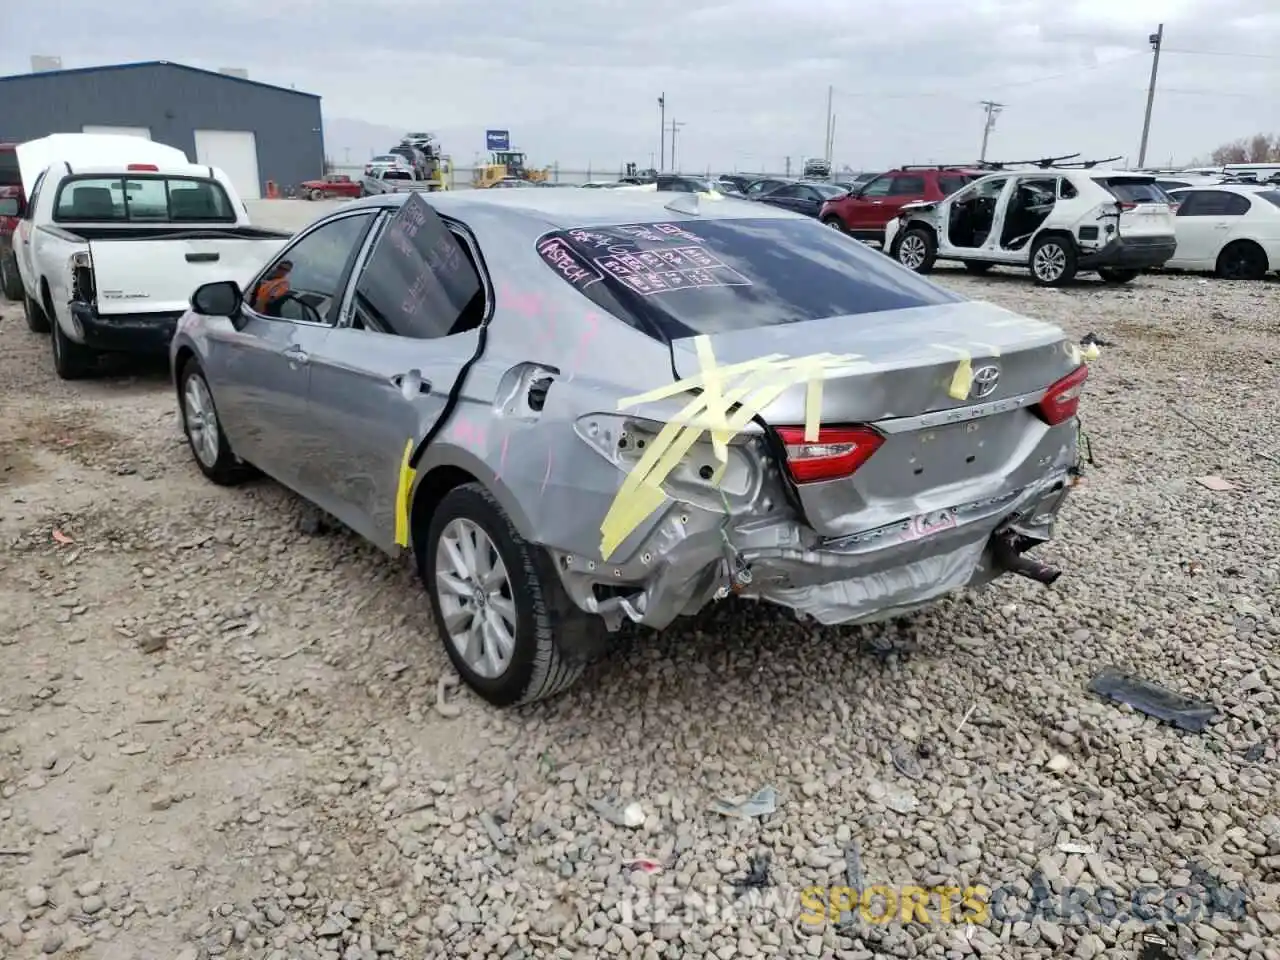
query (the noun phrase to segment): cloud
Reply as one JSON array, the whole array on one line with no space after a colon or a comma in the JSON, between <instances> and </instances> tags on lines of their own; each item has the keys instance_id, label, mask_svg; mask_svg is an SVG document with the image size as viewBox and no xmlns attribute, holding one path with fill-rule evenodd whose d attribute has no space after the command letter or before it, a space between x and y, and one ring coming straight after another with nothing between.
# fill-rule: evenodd
<instances>
[{"instance_id":1,"label":"cloud","mask_svg":"<svg viewBox=\"0 0 1280 960\"><path fill-rule=\"evenodd\" d=\"M778 0L539 0L366 0L358 8L331 0L222 0L218 3L114 1L108 9L90 0L9 0L0 14L0 34L38 39L44 50L4 47L0 69L22 73L28 53L58 53L67 67L163 58L206 67L245 66L253 78L317 92L324 98L330 155L357 161L386 146L381 138L410 129L433 129L460 165L484 150L484 129L505 127L534 163L607 171L629 160L646 166L660 146L658 95L666 93L668 120L679 120L678 163L686 169L777 169L823 151L828 85L834 87L835 160L863 170L906 162L955 162L974 159L981 142L984 98L1005 104L992 134L989 157L1017 159L1059 153L1137 157L1151 59L1147 39L1163 16L1166 36L1147 161L1189 160L1228 140L1280 125L1269 91L1280 89L1280 18L1253 0L981 0L961 5L915 0L810 0L804 4Z\"/></svg>"}]
</instances>

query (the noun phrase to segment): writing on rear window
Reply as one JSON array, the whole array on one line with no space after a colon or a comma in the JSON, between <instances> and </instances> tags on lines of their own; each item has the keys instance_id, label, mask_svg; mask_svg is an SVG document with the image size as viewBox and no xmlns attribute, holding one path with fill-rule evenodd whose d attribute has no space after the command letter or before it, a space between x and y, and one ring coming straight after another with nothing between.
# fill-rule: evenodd
<instances>
[{"instance_id":1,"label":"writing on rear window","mask_svg":"<svg viewBox=\"0 0 1280 960\"><path fill-rule=\"evenodd\" d=\"M545 262L552 267L563 277L577 287L583 287L602 279L602 275L588 266L561 238L549 238L540 243L538 249Z\"/></svg>"},{"instance_id":2,"label":"writing on rear window","mask_svg":"<svg viewBox=\"0 0 1280 960\"><path fill-rule=\"evenodd\" d=\"M751 281L741 275L715 256L695 245L665 249L616 254L594 259L595 264L637 293L648 295L693 287L707 287L737 285L750 285Z\"/></svg>"}]
</instances>

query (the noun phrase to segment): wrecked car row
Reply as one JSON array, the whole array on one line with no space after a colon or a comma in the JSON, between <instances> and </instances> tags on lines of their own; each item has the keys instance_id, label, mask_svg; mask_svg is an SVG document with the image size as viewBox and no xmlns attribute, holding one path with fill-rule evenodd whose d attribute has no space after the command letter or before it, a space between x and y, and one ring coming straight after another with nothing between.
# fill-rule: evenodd
<instances>
[{"instance_id":1,"label":"wrecked car row","mask_svg":"<svg viewBox=\"0 0 1280 960\"><path fill-rule=\"evenodd\" d=\"M1047 540L1078 470L1077 410L1088 366L1059 328L960 297L810 218L744 200L612 190L608 191L487 191L368 198L321 219L294 237L246 287L223 281L197 289L170 345L172 368L184 428L200 471L221 485L266 472L391 555L408 554L422 576L448 655L466 683L495 705L529 702L566 689L625 622L658 629L729 596L777 603L824 624L871 623L904 614L959 588L1013 572L1050 584L1059 572L1029 559L1026 550Z\"/></svg>"}]
</instances>

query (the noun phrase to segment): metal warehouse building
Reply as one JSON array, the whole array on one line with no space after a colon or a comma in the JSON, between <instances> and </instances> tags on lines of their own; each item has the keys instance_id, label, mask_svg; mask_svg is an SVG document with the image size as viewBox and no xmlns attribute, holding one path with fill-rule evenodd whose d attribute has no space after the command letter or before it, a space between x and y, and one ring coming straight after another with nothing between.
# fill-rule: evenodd
<instances>
[{"instance_id":1,"label":"metal warehouse building","mask_svg":"<svg viewBox=\"0 0 1280 960\"><path fill-rule=\"evenodd\" d=\"M193 162L216 166L226 173L246 200L261 197L269 180L284 188L321 175L325 167L320 97L231 75L163 61L120 65L47 71L0 78L0 142L21 142L55 133L112 133L138 135L183 150Z\"/></svg>"}]
</instances>

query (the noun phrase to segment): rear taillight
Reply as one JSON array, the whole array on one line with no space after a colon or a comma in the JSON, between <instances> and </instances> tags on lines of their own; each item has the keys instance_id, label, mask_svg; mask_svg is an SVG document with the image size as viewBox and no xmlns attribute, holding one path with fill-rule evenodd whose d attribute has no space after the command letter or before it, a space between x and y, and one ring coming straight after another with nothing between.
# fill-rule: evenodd
<instances>
[{"instance_id":1,"label":"rear taillight","mask_svg":"<svg viewBox=\"0 0 1280 960\"><path fill-rule=\"evenodd\" d=\"M1139 205L1133 202L1119 201L1118 206L1121 211L1130 211L1135 209Z\"/></svg>"},{"instance_id":2,"label":"rear taillight","mask_svg":"<svg viewBox=\"0 0 1280 960\"><path fill-rule=\"evenodd\" d=\"M135 164L128 164L126 168L129 171L141 171L158 172L158 166L151 164L133 163Z\"/></svg>"},{"instance_id":3,"label":"rear taillight","mask_svg":"<svg viewBox=\"0 0 1280 960\"><path fill-rule=\"evenodd\" d=\"M1088 364L1083 364L1049 387L1042 399L1032 409L1047 425L1056 426L1076 416L1083 388L1088 376Z\"/></svg>"},{"instance_id":4,"label":"rear taillight","mask_svg":"<svg viewBox=\"0 0 1280 960\"><path fill-rule=\"evenodd\" d=\"M816 442L805 442L803 427L778 427L777 432L785 445L789 473L797 484L835 479L849 476L865 463L884 442L883 435L868 427L839 427L821 428Z\"/></svg>"}]
</instances>

